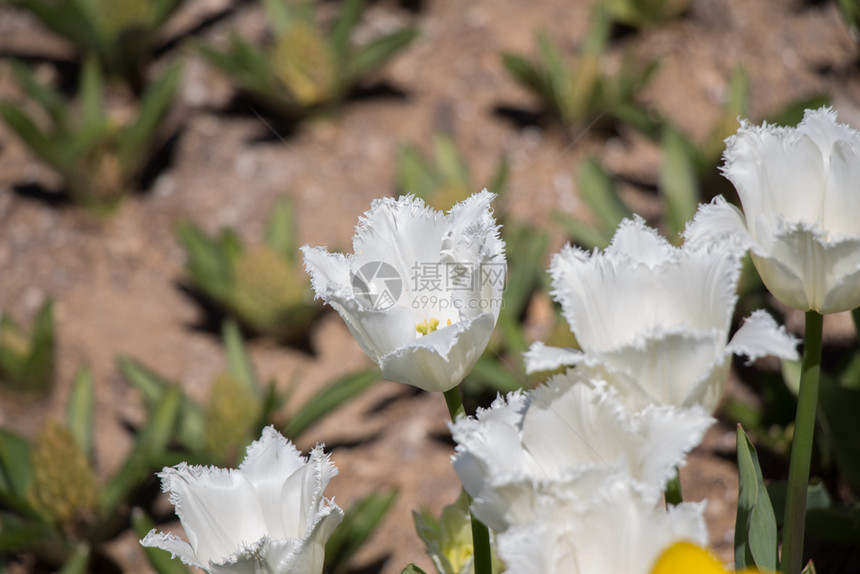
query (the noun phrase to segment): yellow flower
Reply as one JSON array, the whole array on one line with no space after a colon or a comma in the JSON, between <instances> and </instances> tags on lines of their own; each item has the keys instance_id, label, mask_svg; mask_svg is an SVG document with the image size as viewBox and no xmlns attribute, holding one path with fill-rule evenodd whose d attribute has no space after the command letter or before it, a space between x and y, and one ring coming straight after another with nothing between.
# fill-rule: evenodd
<instances>
[{"instance_id":1,"label":"yellow flower","mask_svg":"<svg viewBox=\"0 0 860 574\"><path fill-rule=\"evenodd\" d=\"M669 547L660 557L650 574L731 574L716 558L705 549L689 542L678 542ZM753 568L735 572L737 574L760 574L759 570Z\"/></svg>"}]
</instances>

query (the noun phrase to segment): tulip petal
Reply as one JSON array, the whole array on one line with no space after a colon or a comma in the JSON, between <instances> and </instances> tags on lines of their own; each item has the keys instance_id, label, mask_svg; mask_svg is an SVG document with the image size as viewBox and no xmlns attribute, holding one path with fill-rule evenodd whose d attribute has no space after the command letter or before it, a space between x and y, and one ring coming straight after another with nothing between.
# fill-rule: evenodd
<instances>
[{"instance_id":1,"label":"tulip petal","mask_svg":"<svg viewBox=\"0 0 860 574\"><path fill-rule=\"evenodd\" d=\"M199 562L190 544L171 533L160 533L153 529L140 541L141 546L159 548L165 550L171 553L171 557L180 559L183 563L200 568L205 568L205 566Z\"/></svg>"},{"instance_id":2,"label":"tulip petal","mask_svg":"<svg viewBox=\"0 0 860 574\"><path fill-rule=\"evenodd\" d=\"M773 317L763 310L757 310L746 318L725 349L730 353L748 356L749 363L763 356L771 355L790 360L797 360L799 356L797 349L799 340L787 333L784 327L777 324Z\"/></svg>"},{"instance_id":3,"label":"tulip petal","mask_svg":"<svg viewBox=\"0 0 860 574\"><path fill-rule=\"evenodd\" d=\"M369 210L360 218L353 241L354 255L351 262L356 270L368 262L385 262L395 267L402 278L410 278L415 272L414 267L416 263L434 263L439 261L443 237L449 225L443 214L425 205L423 200L410 195L397 198L387 197L373 200Z\"/></svg>"},{"instance_id":4,"label":"tulip petal","mask_svg":"<svg viewBox=\"0 0 860 574\"><path fill-rule=\"evenodd\" d=\"M319 446L315 448L308 459L302 456L295 446L272 427L266 427L260 440L254 442L248 447L246 457L239 468L247 479L254 486L264 514L268 536L273 539L298 538L304 537L322 497L322 493L331 478L337 474L337 470Z\"/></svg>"},{"instance_id":5,"label":"tulip petal","mask_svg":"<svg viewBox=\"0 0 860 574\"><path fill-rule=\"evenodd\" d=\"M744 122L736 135L728 138L722 174L735 186L743 206L748 228L752 229L752 222L761 216L781 216L787 220L812 224L820 220L822 206L815 194L810 194L809 190L818 189L825 180L825 162L820 150L811 137L796 130L766 125L754 126Z\"/></svg>"},{"instance_id":6,"label":"tulip petal","mask_svg":"<svg viewBox=\"0 0 860 574\"><path fill-rule=\"evenodd\" d=\"M553 296L561 303L563 315L570 325L583 351L588 354L632 343L639 337L681 327L705 330L717 328L727 332L736 296L735 291L740 269L739 252L702 245L686 246L682 249L672 246L640 221L628 222L619 227L620 240L604 253L596 252L589 257L576 249L566 248L552 260ZM633 256L614 250L629 245Z\"/></svg>"},{"instance_id":7,"label":"tulip petal","mask_svg":"<svg viewBox=\"0 0 860 574\"><path fill-rule=\"evenodd\" d=\"M685 503L664 511L655 507L655 500L629 477L619 474L605 481L602 489L585 504L578 498L570 498L566 485L561 484L538 499L537 517L532 523L513 527L498 535L499 553L508 568L507 573L540 574L585 574L593 572L647 574L662 550L679 540L691 540L703 545L707 539L702 503Z\"/></svg>"},{"instance_id":8,"label":"tulip petal","mask_svg":"<svg viewBox=\"0 0 860 574\"><path fill-rule=\"evenodd\" d=\"M412 385L431 392L443 392L457 386L470 371L486 347L495 322L495 317L489 313L484 313L476 317L437 330L389 353L380 359L379 364L383 377L389 380Z\"/></svg>"},{"instance_id":9,"label":"tulip petal","mask_svg":"<svg viewBox=\"0 0 860 574\"><path fill-rule=\"evenodd\" d=\"M158 475L162 480L162 489L167 492L198 560L202 564L221 559L232 554L240 544L257 540L266 534L260 503L257 499L253 485L238 472L213 467L191 466L181 463L175 467L167 467Z\"/></svg>"},{"instance_id":10,"label":"tulip petal","mask_svg":"<svg viewBox=\"0 0 860 574\"><path fill-rule=\"evenodd\" d=\"M583 361L585 357L583 353L573 349L548 346L542 342L538 341L531 344L530 349L523 354L526 370L529 374L541 371L551 371L563 366L570 366L578 364Z\"/></svg>"},{"instance_id":11,"label":"tulip petal","mask_svg":"<svg viewBox=\"0 0 860 574\"><path fill-rule=\"evenodd\" d=\"M306 269L312 278L312 285L318 297L322 298L338 312L362 349L374 362L378 362L381 357L403 345L405 341L415 338L415 323L412 312L405 307L397 306L382 310L365 309L355 298L351 285L350 259L341 254L333 254L320 247L312 248L305 245L302 249Z\"/></svg>"},{"instance_id":12,"label":"tulip petal","mask_svg":"<svg viewBox=\"0 0 860 574\"><path fill-rule=\"evenodd\" d=\"M706 244L717 245L730 237L739 242L739 249L748 249L754 245L755 241L747 228L743 213L735 206L730 204L721 196L717 196L708 204L700 205L692 221L688 223L683 234L686 244Z\"/></svg>"},{"instance_id":13,"label":"tulip petal","mask_svg":"<svg viewBox=\"0 0 860 574\"><path fill-rule=\"evenodd\" d=\"M689 394L692 388L701 381L707 379L725 362L723 356L724 335L722 331L702 332L678 330L674 332L643 338L635 343L601 353L600 360L636 380L644 393L651 397L650 402L683 406L689 405Z\"/></svg>"},{"instance_id":14,"label":"tulip petal","mask_svg":"<svg viewBox=\"0 0 860 574\"><path fill-rule=\"evenodd\" d=\"M847 140L837 142L833 145L830 160L830 169L824 199L821 227L832 236L842 235L852 237L860 237L860 220L857 216L860 211L860 156L860 133Z\"/></svg>"}]
</instances>

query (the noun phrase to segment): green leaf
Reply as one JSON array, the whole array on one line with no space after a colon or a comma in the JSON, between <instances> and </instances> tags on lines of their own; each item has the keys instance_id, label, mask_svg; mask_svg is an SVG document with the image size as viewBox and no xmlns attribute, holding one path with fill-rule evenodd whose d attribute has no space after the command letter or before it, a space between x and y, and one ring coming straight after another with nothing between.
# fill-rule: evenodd
<instances>
[{"instance_id":1,"label":"green leaf","mask_svg":"<svg viewBox=\"0 0 860 574\"><path fill-rule=\"evenodd\" d=\"M286 198L280 198L275 205L265 231L265 242L276 251L292 263L296 263L298 248L296 243L295 218L291 202Z\"/></svg>"},{"instance_id":2,"label":"green leaf","mask_svg":"<svg viewBox=\"0 0 860 574\"><path fill-rule=\"evenodd\" d=\"M232 300L233 284L233 279L231 250L224 249L228 242L223 239L219 242L212 239L196 226L190 223L182 223L177 228L176 232L187 253L186 269L196 287L204 291L207 295L224 304Z\"/></svg>"},{"instance_id":3,"label":"green leaf","mask_svg":"<svg viewBox=\"0 0 860 574\"><path fill-rule=\"evenodd\" d=\"M554 99L551 83L545 76L540 69L525 59L517 55L509 53L503 53L501 57L505 68L520 84L538 93L545 101L550 102Z\"/></svg>"},{"instance_id":4,"label":"green leaf","mask_svg":"<svg viewBox=\"0 0 860 574\"><path fill-rule=\"evenodd\" d=\"M508 268L517 271L509 274L503 295L505 304L503 312L519 320L522 315L535 290L541 285L545 272L545 257L549 239L548 235L536 229L526 225L513 224L506 227L504 235L507 245Z\"/></svg>"},{"instance_id":5,"label":"green leaf","mask_svg":"<svg viewBox=\"0 0 860 574\"><path fill-rule=\"evenodd\" d=\"M25 438L5 429L0 429L0 482L4 490L8 490L19 498L26 500L29 494L29 490L33 479L33 471L31 463L31 445Z\"/></svg>"},{"instance_id":6,"label":"green leaf","mask_svg":"<svg viewBox=\"0 0 860 574\"><path fill-rule=\"evenodd\" d=\"M64 563L58 574L86 574L88 571L90 555L90 546L86 543L79 543L75 548L71 556Z\"/></svg>"},{"instance_id":7,"label":"green leaf","mask_svg":"<svg viewBox=\"0 0 860 574\"><path fill-rule=\"evenodd\" d=\"M470 183L468 168L462 159L451 136L441 133L434 134L433 140L436 162L440 173L446 182L454 183L458 183L468 187Z\"/></svg>"},{"instance_id":8,"label":"green leaf","mask_svg":"<svg viewBox=\"0 0 860 574\"><path fill-rule=\"evenodd\" d=\"M166 392L177 385L163 378L132 359L122 356L117 359L118 368L125 378L142 393L147 404L150 409L154 408L163 398ZM183 394L181 402L181 412L178 425L177 436L182 443L193 452L199 452L203 447L205 439L205 415L200 407Z\"/></svg>"},{"instance_id":9,"label":"green leaf","mask_svg":"<svg viewBox=\"0 0 860 574\"><path fill-rule=\"evenodd\" d=\"M664 129L662 141L663 158L660 168L659 187L665 206L664 213L667 235L674 239L683 231L686 224L693 216L697 209L700 192L695 163L695 149L674 127L668 126Z\"/></svg>"},{"instance_id":10,"label":"green leaf","mask_svg":"<svg viewBox=\"0 0 860 574\"><path fill-rule=\"evenodd\" d=\"M582 163L577 174L577 182L579 194L586 203L600 223L603 228L613 231L623 219L632 217L633 213L619 198L613 181L597 160L591 158Z\"/></svg>"},{"instance_id":11,"label":"green leaf","mask_svg":"<svg viewBox=\"0 0 860 574\"><path fill-rule=\"evenodd\" d=\"M417 566L413 563L410 563L402 572L401 574L426 574L426 572Z\"/></svg>"},{"instance_id":12,"label":"green leaf","mask_svg":"<svg viewBox=\"0 0 860 574\"><path fill-rule=\"evenodd\" d=\"M190 569L177 559L173 559L170 552L158 548L148 547L142 547L149 563L158 574L189 574ZM142 509L135 507L131 513L131 524L136 536L141 539L147 535L156 525Z\"/></svg>"},{"instance_id":13,"label":"green leaf","mask_svg":"<svg viewBox=\"0 0 860 574\"><path fill-rule=\"evenodd\" d=\"M91 55L84 59L81 73L79 91L81 102L80 136L92 145L105 128L106 123L103 80L98 60Z\"/></svg>"},{"instance_id":14,"label":"green leaf","mask_svg":"<svg viewBox=\"0 0 860 574\"><path fill-rule=\"evenodd\" d=\"M71 163L69 156L60 148L69 141L56 138L42 132L28 114L11 104L0 102L0 113L7 124L31 149L38 157L56 169L62 171L68 168Z\"/></svg>"},{"instance_id":15,"label":"green leaf","mask_svg":"<svg viewBox=\"0 0 860 574\"><path fill-rule=\"evenodd\" d=\"M67 550L67 540L60 537L56 528L44 520L29 518L25 518L18 514L0 511L0 553L6 556L24 551L31 551L43 548L48 548L63 555Z\"/></svg>"},{"instance_id":16,"label":"green leaf","mask_svg":"<svg viewBox=\"0 0 860 574\"><path fill-rule=\"evenodd\" d=\"M418 31L413 28L405 28L391 34L380 37L357 49L350 63L346 77L347 85L356 81L365 74L381 64L410 44L418 35Z\"/></svg>"},{"instance_id":17,"label":"green leaf","mask_svg":"<svg viewBox=\"0 0 860 574\"><path fill-rule=\"evenodd\" d=\"M402 145L398 150L396 163L397 177L397 189L401 195L413 194L428 201L439 186L438 178L418 149L410 145Z\"/></svg>"},{"instance_id":18,"label":"green leaf","mask_svg":"<svg viewBox=\"0 0 860 574\"><path fill-rule=\"evenodd\" d=\"M739 570L749 567L756 567L760 569L775 571L777 567L777 528L772 505L764 483L755 448L749 440L739 424L737 434L737 447L739 482L738 505L735 530L735 567Z\"/></svg>"},{"instance_id":19,"label":"green leaf","mask_svg":"<svg viewBox=\"0 0 860 574\"><path fill-rule=\"evenodd\" d=\"M93 454L92 440L94 416L94 393L92 375L89 369L82 366L78 371L73 382L72 390L67 409L67 425L84 452L91 458Z\"/></svg>"},{"instance_id":20,"label":"green leaf","mask_svg":"<svg viewBox=\"0 0 860 574\"><path fill-rule=\"evenodd\" d=\"M332 27L330 37L330 42L338 64L338 69L345 69L348 61L349 43L352 31L356 25L364 9L364 4L363 0L346 0L340 3L337 17Z\"/></svg>"},{"instance_id":21,"label":"green leaf","mask_svg":"<svg viewBox=\"0 0 860 574\"><path fill-rule=\"evenodd\" d=\"M228 366L230 373L236 377L236 380L255 393L259 392L260 386L252 363L245 346L238 323L231 319L227 319L222 326L222 338L224 343Z\"/></svg>"},{"instance_id":22,"label":"green leaf","mask_svg":"<svg viewBox=\"0 0 860 574\"><path fill-rule=\"evenodd\" d=\"M503 393L510 392L524 388L526 382L519 378L503 365L494 354L490 355L485 354L480 357L463 383L471 391L476 385L481 389L491 389Z\"/></svg>"},{"instance_id":23,"label":"green leaf","mask_svg":"<svg viewBox=\"0 0 860 574\"><path fill-rule=\"evenodd\" d=\"M144 483L160 467L156 467L158 460L164 455L175 428L180 410L182 395L180 388L171 387L164 394L152 410L148 422L138 436L135 446L128 456L122 469L108 481L102 492L102 509L105 515L112 515L129 494Z\"/></svg>"},{"instance_id":24,"label":"green leaf","mask_svg":"<svg viewBox=\"0 0 860 574\"><path fill-rule=\"evenodd\" d=\"M349 560L371 536L390 510L398 494L396 490L390 490L383 493L373 493L353 504L346 512L342 523L333 532L326 545L324 570L333 574L341 574L348 571Z\"/></svg>"},{"instance_id":25,"label":"green leaf","mask_svg":"<svg viewBox=\"0 0 860 574\"><path fill-rule=\"evenodd\" d=\"M293 440L300 436L303 432L318 420L344 403L357 396L376 382L379 378L379 373L375 369L350 374L343 377L320 391L305 403L284 428L283 434Z\"/></svg>"},{"instance_id":26,"label":"green leaf","mask_svg":"<svg viewBox=\"0 0 860 574\"><path fill-rule=\"evenodd\" d=\"M817 109L830 104L830 97L827 95L817 95L806 99L798 100L789 104L779 111L766 118L767 123L784 126L795 126L802 120L805 110L810 109Z\"/></svg>"},{"instance_id":27,"label":"green leaf","mask_svg":"<svg viewBox=\"0 0 860 574\"><path fill-rule=\"evenodd\" d=\"M496 194L502 197L506 187L509 173L509 165L506 157L503 156L500 160L496 171L487 188L491 192Z\"/></svg>"},{"instance_id":28,"label":"green leaf","mask_svg":"<svg viewBox=\"0 0 860 574\"><path fill-rule=\"evenodd\" d=\"M38 81L30 69L20 61L12 59L10 63L13 73L24 92L43 107L49 115L54 124L60 127L66 126L69 112L67 101L60 93Z\"/></svg>"},{"instance_id":29,"label":"green leaf","mask_svg":"<svg viewBox=\"0 0 860 574\"><path fill-rule=\"evenodd\" d=\"M276 35L282 34L287 28L293 18L286 0L263 0L263 4L266 12L267 18L272 28Z\"/></svg>"},{"instance_id":30,"label":"green leaf","mask_svg":"<svg viewBox=\"0 0 860 574\"><path fill-rule=\"evenodd\" d=\"M173 62L157 81L149 86L141 97L137 118L133 124L122 131L118 145L118 153L121 164L130 173L136 174L144 165L156 134L171 106L181 77L181 67L178 62Z\"/></svg>"},{"instance_id":31,"label":"green leaf","mask_svg":"<svg viewBox=\"0 0 860 574\"><path fill-rule=\"evenodd\" d=\"M612 231L604 228L598 229L591 225L583 222L569 215L558 212L552 213L552 218L561 225L572 242L588 249L597 248L602 249L609 245L612 235Z\"/></svg>"}]
</instances>

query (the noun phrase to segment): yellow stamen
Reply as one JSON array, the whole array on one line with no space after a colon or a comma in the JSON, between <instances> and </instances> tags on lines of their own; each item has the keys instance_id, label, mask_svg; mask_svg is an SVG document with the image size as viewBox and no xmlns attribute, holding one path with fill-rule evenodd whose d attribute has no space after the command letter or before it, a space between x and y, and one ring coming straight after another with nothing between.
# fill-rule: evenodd
<instances>
[{"instance_id":1,"label":"yellow stamen","mask_svg":"<svg viewBox=\"0 0 860 574\"><path fill-rule=\"evenodd\" d=\"M436 331L439 325L439 320L435 318L431 318L430 320L425 320L424 322L416 324L416 329L419 334L423 335L427 335L432 332ZM450 325L450 319L449 322Z\"/></svg>"}]
</instances>

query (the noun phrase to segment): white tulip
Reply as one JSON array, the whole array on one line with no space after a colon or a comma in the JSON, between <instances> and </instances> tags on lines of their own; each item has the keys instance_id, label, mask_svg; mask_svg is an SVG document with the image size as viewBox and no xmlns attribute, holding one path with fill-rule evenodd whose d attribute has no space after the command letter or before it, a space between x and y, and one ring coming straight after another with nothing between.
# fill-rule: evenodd
<instances>
[{"instance_id":1,"label":"white tulip","mask_svg":"<svg viewBox=\"0 0 860 574\"><path fill-rule=\"evenodd\" d=\"M493 530L502 531L512 524L524 524L534 518L535 497L547 483L566 480L582 489L594 481L602 482L607 474L624 471L658 496L684 460L687 452L697 445L713 420L703 409L652 405L640 411L632 411L624 407L614 391L599 380L585 380L577 369L553 377L546 384L525 393L518 392L496 400L488 410L479 409L476 418L462 418L452 425L452 435L457 445L453 465L464 487L473 498L473 513Z\"/></svg>"},{"instance_id":2,"label":"white tulip","mask_svg":"<svg viewBox=\"0 0 860 574\"><path fill-rule=\"evenodd\" d=\"M504 245L490 207L494 195L485 190L456 205L446 214L427 207L422 200L411 196L377 199L360 221L353 239L354 255L330 254L324 248L302 247L307 269L317 295L337 310L363 350L379 365L385 378L431 391L446 391L456 387L470 371L486 347L499 314L506 268Z\"/></svg>"},{"instance_id":3,"label":"white tulip","mask_svg":"<svg viewBox=\"0 0 860 574\"><path fill-rule=\"evenodd\" d=\"M536 342L525 355L528 371L551 370L563 365L584 365L617 389L631 406L638 409L652 403L682 406L700 405L712 412L716 406L729 371L732 354L742 354L752 360L769 354L792 359L797 358L796 343L764 310L752 313L727 344L740 268L740 250L730 243L703 242L675 247L637 218L621 222L610 246L603 252L586 252L567 245L553 258L550 269L555 299L561 304L563 313L582 350L552 348Z\"/></svg>"},{"instance_id":4,"label":"white tulip","mask_svg":"<svg viewBox=\"0 0 860 574\"><path fill-rule=\"evenodd\" d=\"M704 545L708 539L703 515L704 503L683 503L666 510L657 507L658 499L627 475L620 474L609 478L587 498L571 495L572 490L562 483L553 485L553 489L537 499L537 517L531 523L513 527L498 535L499 556L507 566L506 574L648 574L662 551L681 539Z\"/></svg>"},{"instance_id":5,"label":"white tulip","mask_svg":"<svg viewBox=\"0 0 860 574\"><path fill-rule=\"evenodd\" d=\"M733 235L749 249L756 267L767 289L783 303L801 310L813 310L823 314L849 310L860 306L860 151L860 132L836 122L836 113L827 108L806 111L802 121L795 129L768 125L754 126L744 122L736 135L728 138L722 173L735 185L743 207L743 213L720 197L702 207L685 234L689 241Z\"/></svg>"},{"instance_id":6,"label":"white tulip","mask_svg":"<svg viewBox=\"0 0 860 574\"><path fill-rule=\"evenodd\" d=\"M188 538L187 542L171 534L157 533L154 529L141 541L142 545L164 549L187 564L218 574L320 574L323 568L325 544L334 529L343 520L343 510L323 496L324 489L337 470L319 445L306 459L291 443L271 427L267 427L259 440L248 446L246 457L238 469L180 465L164 468L159 475Z\"/></svg>"}]
</instances>

